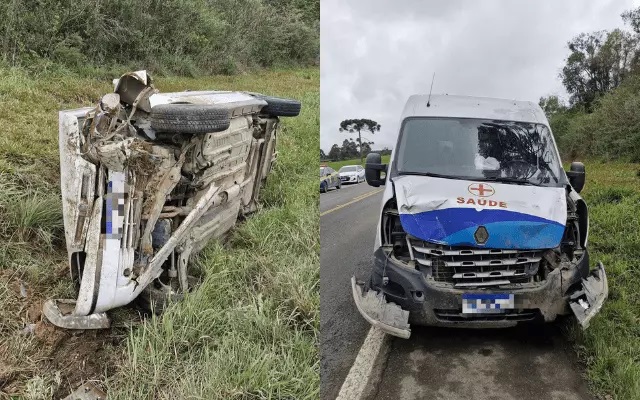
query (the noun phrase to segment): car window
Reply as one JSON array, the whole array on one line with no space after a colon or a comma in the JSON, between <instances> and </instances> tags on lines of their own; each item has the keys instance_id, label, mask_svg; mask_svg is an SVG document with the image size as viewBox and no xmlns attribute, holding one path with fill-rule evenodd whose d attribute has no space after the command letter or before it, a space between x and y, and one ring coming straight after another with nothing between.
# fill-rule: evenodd
<instances>
[{"instance_id":1,"label":"car window","mask_svg":"<svg viewBox=\"0 0 640 400\"><path fill-rule=\"evenodd\" d=\"M340 168L339 172L350 172L357 171L357 167L353 166L342 166L344 167Z\"/></svg>"}]
</instances>

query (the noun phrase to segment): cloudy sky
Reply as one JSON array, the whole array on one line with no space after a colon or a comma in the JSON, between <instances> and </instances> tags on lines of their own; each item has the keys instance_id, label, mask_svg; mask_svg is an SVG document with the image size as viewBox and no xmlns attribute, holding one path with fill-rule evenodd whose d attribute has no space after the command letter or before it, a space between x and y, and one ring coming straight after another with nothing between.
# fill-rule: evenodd
<instances>
[{"instance_id":1,"label":"cloudy sky","mask_svg":"<svg viewBox=\"0 0 640 400\"><path fill-rule=\"evenodd\" d=\"M374 149L394 146L400 114L407 98L411 94L428 93L432 75L436 73L433 93L485 96L537 101L541 96L551 94L567 96L558 77L568 52L565 44L578 33L622 27L621 12L640 6L640 0L604 0L592 1L576 0L554 1L525 0L521 1L501 0L464 1L456 0L321 0L321 148L327 152L334 143L341 144L348 135L338 131L340 121L350 118L369 118L379 122L383 128L374 136L367 137L375 142Z\"/></svg>"}]
</instances>

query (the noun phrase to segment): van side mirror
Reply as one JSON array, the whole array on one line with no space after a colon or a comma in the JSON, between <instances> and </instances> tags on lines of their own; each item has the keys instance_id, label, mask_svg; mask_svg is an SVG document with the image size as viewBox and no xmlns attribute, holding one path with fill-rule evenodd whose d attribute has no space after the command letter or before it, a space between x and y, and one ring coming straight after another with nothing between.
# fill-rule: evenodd
<instances>
[{"instance_id":1,"label":"van side mirror","mask_svg":"<svg viewBox=\"0 0 640 400\"><path fill-rule=\"evenodd\" d=\"M387 164L382 164L381 157L380 153L369 153L366 158L365 169L365 175L367 183L372 186L377 187L385 184L387 168ZM385 175L384 177L380 177L383 172Z\"/></svg>"},{"instance_id":2,"label":"van side mirror","mask_svg":"<svg viewBox=\"0 0 640 400\"><path fill-rule=\"evenodd\" d=\"M573 188L576 192L580 193L584 187L585 183L585 177L586 173L584 164L580 162L571 162L570 170L566 172L570 183Z\"/></svg>"}]
</instances>

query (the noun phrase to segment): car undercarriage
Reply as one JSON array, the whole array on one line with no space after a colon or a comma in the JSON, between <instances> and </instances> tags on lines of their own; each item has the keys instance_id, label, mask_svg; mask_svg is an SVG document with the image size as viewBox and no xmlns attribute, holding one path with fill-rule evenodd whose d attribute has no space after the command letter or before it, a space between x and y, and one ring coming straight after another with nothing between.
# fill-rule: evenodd
<instances>
[{"instance_id":1,"label":"car undercarriage","mask_svg":"<svg viewBox=\"0 0 640 400\"><path fill-rule=\"evenodd\" d=\"M95 107L61 111L59 115L59 140L64 224L70 271L78 292L77 300L52 299L44 304L44 315L57 326L73 329L96 329L109 327L110 321L105 312L137 299L152 311L159 312L173 299L178 299L198 283L189 271L190 261L210 240L222 237L242 218L259 209L260 192L277 158L276 142L282 117L299 115L301 105L298 101L245 92L213 91L190 91L171 93L159 93L146 71L136 71L124 75L114 82L114 92L104 95Z\"/></svg>"}]
</instances>

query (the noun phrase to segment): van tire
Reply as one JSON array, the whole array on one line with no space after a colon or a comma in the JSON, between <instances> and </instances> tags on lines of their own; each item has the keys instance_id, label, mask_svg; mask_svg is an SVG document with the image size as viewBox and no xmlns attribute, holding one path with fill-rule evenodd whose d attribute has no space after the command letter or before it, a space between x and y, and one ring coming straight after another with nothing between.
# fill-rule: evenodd
<instances>
[{"instance_id":1,"label":"van tire","mask_svg":"<svg viewBox=\"0 0 640 400\"><path fill-rule=\"evenodd\" d=\"M301 108L301 103L297 100L275 97L258 94L253 94L253 96L267 102L266 106L262 108L261 113L276 116L294 117L299 115Z\"/></svg>"},{"instance_id":2,"label":"van tire","mask_svg":"<svg viewBox=\"0 0 640 400\"><path fill-rule=\"evenodd\" d=\"M230 122L229 113L227 109L215 105L203 104L193 104L178 103L174 104L163 104L152 107L150 115L150 123L152 128L159 132L169 132L191 134L199 134L223 131L229 128Z\"/></svg>"}]
</instances>

